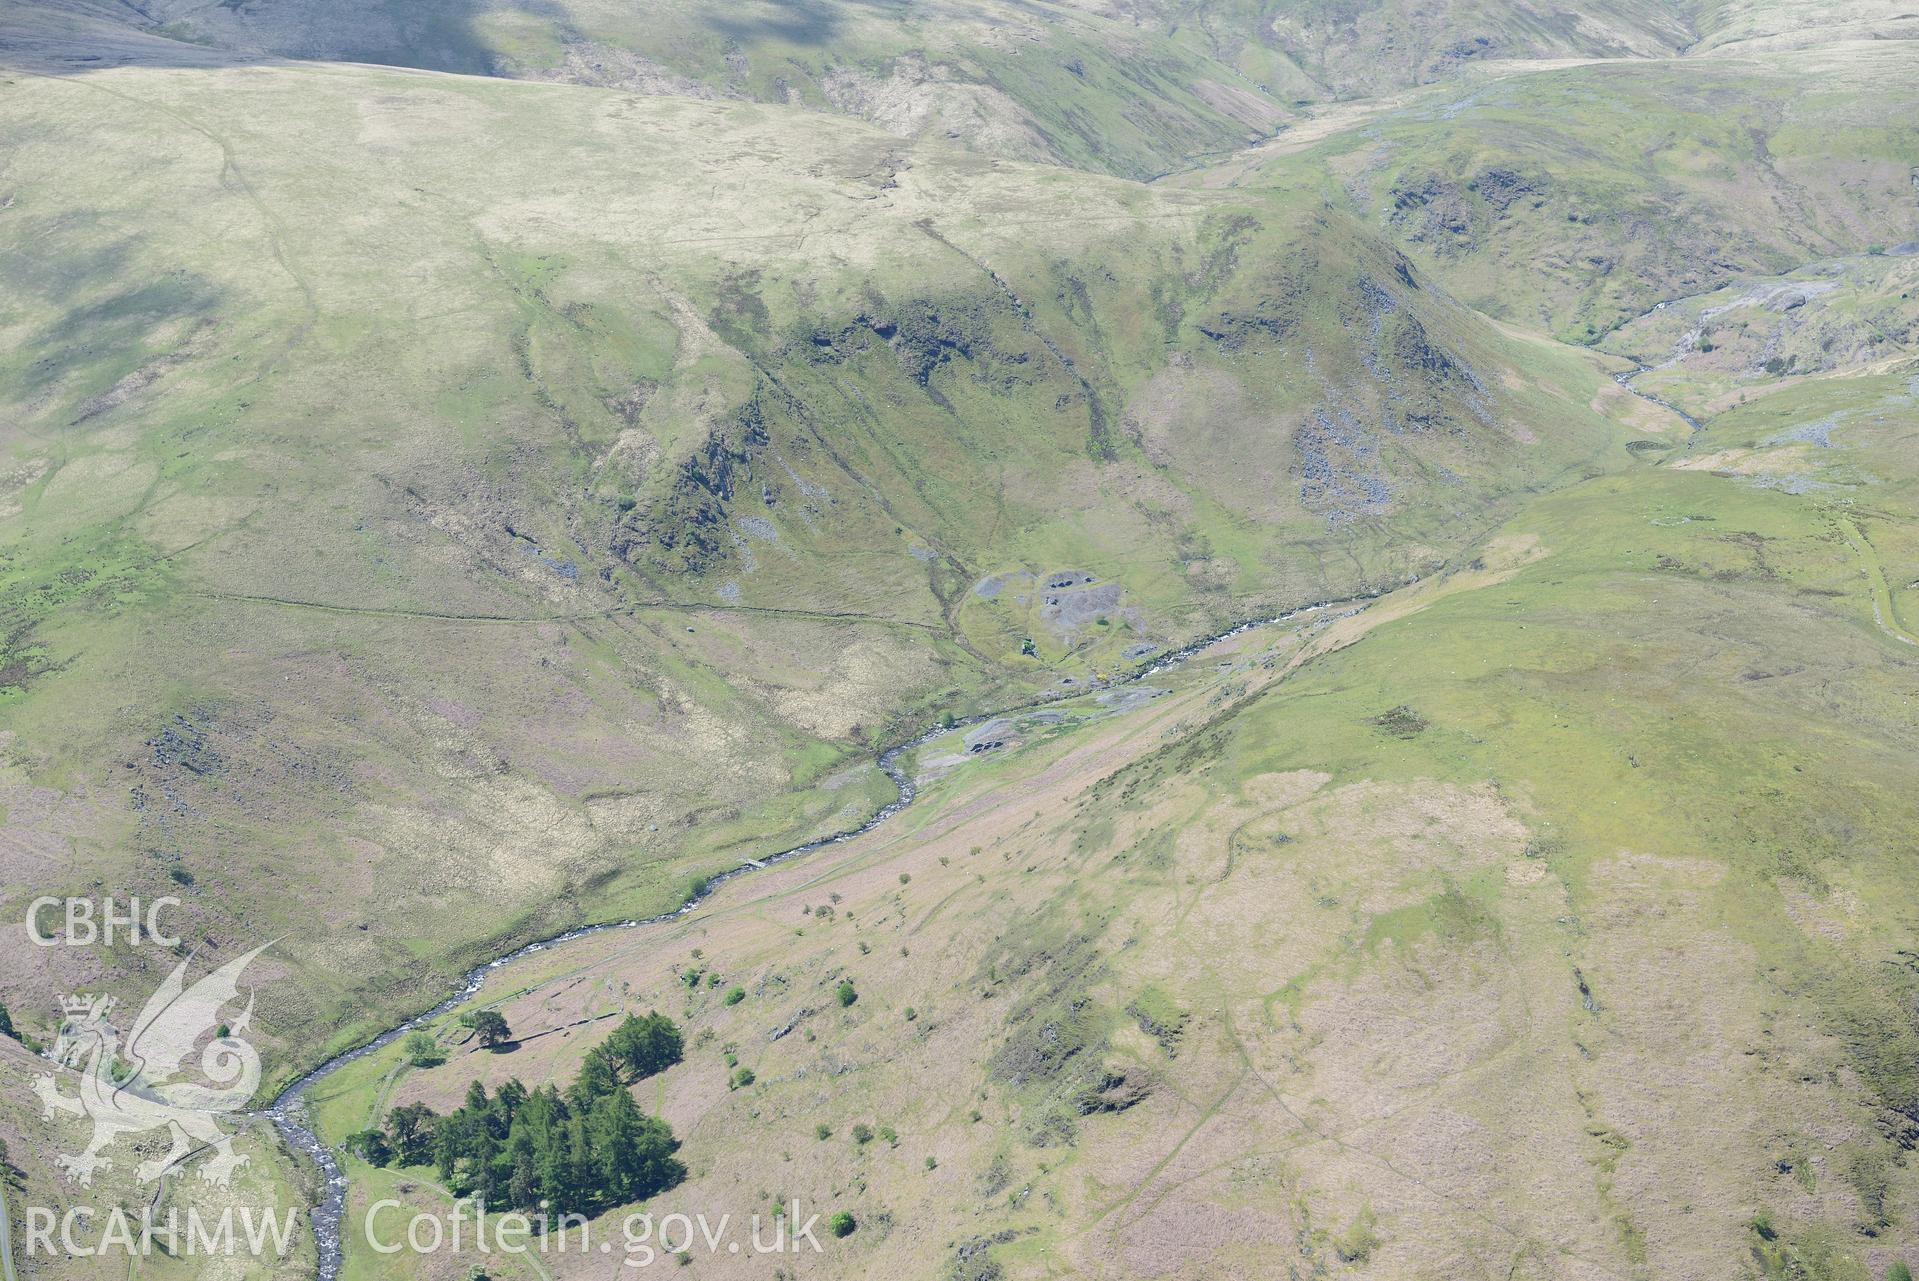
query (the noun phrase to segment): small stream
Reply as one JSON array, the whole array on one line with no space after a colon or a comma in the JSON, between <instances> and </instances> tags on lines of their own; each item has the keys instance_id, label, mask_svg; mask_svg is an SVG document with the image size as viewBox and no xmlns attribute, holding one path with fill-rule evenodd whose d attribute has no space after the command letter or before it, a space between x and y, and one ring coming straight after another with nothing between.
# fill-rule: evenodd
<instances>
[{"instance_id":1,"label":"small stream","mask_svg":"<svg viewBox=\"0 0 1919 1281\"><path fill-rule=\"evenodd\" d=\"M289 1147L305 1155L322 1174L322 1198L308 1210L318 1253L317 1281L339 1281L343 1262L342 1223L347 1181L335 1152L320 1138L306 1117L306 1097L315 1086L346 1066L376 1052L410 1032L430 1024L477 995L491 973L522 958L592 935L668 923L694 912L717 887L758 868L745 863L710 877L702 890L673 911L651 917L580 926L513 949L466 972L457 987L440 1002L361 1045L333 1057L297 1079L254 1116L268 1119ZM861 824L757 859L759 866L785 862L869 834L915 801L917 793L913 776L901 761L916 749L959 728L1001 717L1017 716L1061 700L1137 682L1163 672L1228 638L1339 606L1363 604L1403 585L1338 601L1316 603L1274 616L1249 620L1150 659L1130 673L1049 692L1011 708L977 714L937 727L883 751L876 765L892 780L898 794Z\"/></svg>"},{"instance_id":2,"label":"small stream","mask_svg":"<svg viewBox=\"0 0 1919 1281\"><path fill-rule=\"evenodd\" d=\"M1646 364L1633 357L1610 353L1624 359L1632 360L1633 368L1612 374L1615 383L1631 394L1674 414L1687 424L1691 432L1696 433L1703 429L1704 423L1658 395L1638 389L1633 384L1635 379L1660 367ZM1639 321L1662 312L1683 299L1660 302L1636 316L1622 323L1609 333L1615 333Z\"/></svg>"},{"instance_id":3,"label":"small stream","mask_svg":"<svg viewBox=\"0 0 1919 1281\"><path fill-rule=\"evenodd\" d=\"M1695 434L1705 426L1700 420L1663 398L1635 387L1632 381L1644 374L1652 371L1655 367L1635 362L1634 368L1612 374L1616 383L1631 394L1668 411L1684 421Z\"/></svg>"},{"instance_id":4,"label":"small stream","mask_svg":"<svg viewBox=\"0 0 1919 1281\"><path fill-rule=\"evenodd\" d=\"M440 1018L477 995L492 972L525 957L592 935L668 923L694 912L718 886L758 869L746 862L708 878L704 888L673 911L651 917L580 926L513 949L466 972L455 989L440 1002L361 1045L337 1055L297 1079L255 1115L269 1119L287 1145L305 1155L321 1173L324 1193L308 1212L318 1250L317 1281L339 1281L343 1262L342 1221L347 1183L338 1158L307 1122L305 1102L310 1090L334 1073ZM1320 602L1271 617L1251 619L1151 659L1127 674L1047 692L1014 707L979 713L930 730L881 752L876 764L895 784L896 796L861 824L760 858L759 866L785 862L869 834L916 800L915 779L901 761L921 746L956 729L1001 717L1017 716L1061 700L1137 682L1166 671L1228 638L1343 605L1362 604L1386 593L1382 590L1334 602ZM1612 375L1624 390L1679 417L1696 434L1704 423L1661 397L1634 387L1633 381L1654 367L1636 363L1634 368Z\"/></svg>"}]
</instances>

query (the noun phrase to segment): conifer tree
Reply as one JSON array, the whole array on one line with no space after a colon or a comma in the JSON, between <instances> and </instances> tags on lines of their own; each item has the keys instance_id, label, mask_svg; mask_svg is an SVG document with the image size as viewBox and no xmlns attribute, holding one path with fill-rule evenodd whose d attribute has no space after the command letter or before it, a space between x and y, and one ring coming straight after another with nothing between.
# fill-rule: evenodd
<instances>
[{"instance_id":1,"label":"conifer tree","mask_svg":"<svg viewBox=\"0 0 1919 1281\"><path fill-rule=\"evenodd\" d=\"M443 1118L422 1104L405 1104L390 1111L385 1133L369 1132L390 1146L403 1165L434 1161L444 1182L459 1195L475 1195L494 1207L533 1211L542 1206L563 1213L593 1213L644 1199L677 1183L686 1172L674 1155L678 1144L666 1122L644 1114L623 1082L626 1072L656 1071L678 1057L682 1046L678 1029L655 1014L621 1025L625 1036L590 1051L577 1078L564 1093L549 1084L531 1092L518 1080L505 1081L490 1098L480 1081L470 1082L462 1108Z\"/></svg>"}]
</instances>

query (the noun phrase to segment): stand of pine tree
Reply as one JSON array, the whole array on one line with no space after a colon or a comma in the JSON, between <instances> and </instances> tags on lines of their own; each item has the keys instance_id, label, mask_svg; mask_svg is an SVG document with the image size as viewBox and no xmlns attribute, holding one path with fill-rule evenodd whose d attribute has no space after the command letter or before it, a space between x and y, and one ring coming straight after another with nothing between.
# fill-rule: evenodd
<instances>
[{"instance_id":1,"label":"stand of pine tree","mask_svg":"<svg viewBox=\"0 0 1919 1281\"><path fill-rule=\"evenodd\" d=\"M489 1097L480 1081L470 1083L463 1106L443 1117L422 1103L392 1108L385 1127L355 1134L349 1146L373 1164L436 1165L441 1179L457 1196L471 1195L491 1206L588 1214L643 1200L677 1184L686 1172L674 1155L679 1143L665 1121L642 1113L627 1087L681 1060L683 1044L679 1030L667 1018L652 1011L644 1018L629 1016L608 1039L589 1053L579 1074L563 1093L550 1084L532 1092L514 1078Z\"/></svg>"}]
</instances>

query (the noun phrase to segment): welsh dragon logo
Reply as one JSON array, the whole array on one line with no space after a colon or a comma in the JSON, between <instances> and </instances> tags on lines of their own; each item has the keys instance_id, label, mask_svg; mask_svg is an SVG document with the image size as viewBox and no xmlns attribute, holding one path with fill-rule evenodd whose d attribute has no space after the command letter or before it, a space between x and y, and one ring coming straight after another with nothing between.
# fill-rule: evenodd
<instances>
[{"instance_id":1,"label":"welsh dragon logo","mask_svg":"<svg viewBox=\"0 0 1919 1281\"><path fill-rule=\"evenodd\" d=\"M90 1185L96 1171L112 1168L112 1160L101 1153L121 1137L159 1129L171 1131L170 1151L135 1168L140 1182L154 1182L188 1156L209 1148L213 1154L200 1169L200 1178L224 1187L249 1158L235 1154L216 1118L241 1110L258 1088L261 1072L258 1054L243 1036L252 1016L253 998L250 988L245 1009L223 1027L220 1012L238 998L240 974L270 943L233 960L187 988L184 960L145 1004L122 1044L120 1032L109 1020L113 998L82 995L62 999L65 1020L51 1057L81 1073L78 1097L61 1094L54 1074L44 1074L33 1084L50 1120L59 1112L89 1118L94 1125L91 1141L82 1153L57 1157L58 1164L81 1186ZM182 1075L185 1063L204 1037L219 1029L198 1055L201 1080Z\"/></svg>"}]
</instances>

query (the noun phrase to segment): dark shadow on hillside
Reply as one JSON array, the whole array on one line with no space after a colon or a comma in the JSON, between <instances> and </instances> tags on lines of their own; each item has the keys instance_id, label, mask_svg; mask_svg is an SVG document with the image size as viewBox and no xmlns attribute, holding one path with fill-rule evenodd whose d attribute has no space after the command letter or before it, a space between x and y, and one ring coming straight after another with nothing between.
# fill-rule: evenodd
<instances>
[{"instance_id":1,"label":"dark shadow on hillside","mask_svg":"<svg viewBox=\"0 0 1919 1281\"><path fill-rule=\"evenodd\" d=\"M22 0L0 6L0 66L51 74L71 74L121 65L203 67L278 60L347 61L483 76L501 75L499 60L480 26L482 18L520 15L531 18L566 46L586 40L564 0L231 0L210 6L201 0ZM745 45L769 42L815 47L827 46L841 34L844 10L853 4L900 15L922 11L905 0L712 0L703 20L720 37ZM670 63L670 51L639 46L634 51Z\"/></svg>"},{"instance_id":2,"label":"dark shadow on hillside","mask_svg":"<svg viewBox=\"0 0 1919 1281\"><path fill-rule=\"evenodd\" d=\"M149 35L121 23L106 20L84 11L93 6L28 3L0 7L0 70L42 74L73 74L120 65L218 66L234 60L220 52Z\"/></svg>"},{"instance_id":3,"label":"dark shadow on hillside","mask_svg":"<svg viewBox=\"0 0 1919 1281\"><path fill-rule=\"evenodd\" d=\"M840 38L850 11L866 11L904 23L909 20L927 26L944 21L978 21L985 7L965 0L729 0L715 0L702 22L711 30L745 47L771 41L812 48L821 48ZM1003 7L1056 23L1070 19L1070 13L1025 0L1000 0Z\"/></svg>"},{"instance_id":4,"label":"dark shadow on hillside","mask_svg":"<svg viewBox=\"0 0 1919 1281\"><path fill-rule=\"evenodd\" d=\"M356 62L472 75L500 76L504 69L481 24L485 18L529 17L564 46L587 42L566 0L219 0L13 0L0 0L0 67L49 74L74 74L122 65L204 67L288 60ZM791 46L823 50L844 39L849 16L859 13L924 23L977 18L981 9L962 0L706 0L690 17L722 40L744 48ZM675 50L640 40L631 51L672 67ZM1041 12L1025 0L1003 0L1009 9Z\"/></svg>"},{"instance_id":5,"label":"dark shadow on hillside","mask_svg":"<svg viewBox=\"0 0 1919 1281\"><path fill-rule=\"evenodd\" d=\"M155 277L139 269L140 240L135 234L99 240L99 228L80 218L55 222L28 222L25 229L35 247L32 253L14 253L0 260L0 295L53 309L59 318L18 338L16 354L29 354L16 375L24 392L54 394L66 382L85 383L79 375L99 361L102 352L164 351L220 317L228 303L222 290L196 272L182 271ZM10 216L31 219L30 205L22 203ZM155 335L176 334L171 342Z\"/></svg>"},{"instance_id":6,"label":"dark shadow on hillside","mask_svg":"<svg viewBox=\"0 0 1919 1281\"><path fill-rule=\"evenodd\" d=\"M27 0L0 7L0 67L47 74L76 74L115 66L208 67L290 60L359 62L476 75L497 75L496 58L475 23L494 8L484 0L229 0L213 7L178 0L149 0L139 5L98 0ZM515 7L551 25L562 40L578 38L564 7L554 0L521 0Z\"/></svg>"},{"instance_id":7,"label":"dark shadow on hillside","mask_svg":"<svg viewBox=\"0 0 1919 1281\"><path fill-rule=\"evenodd\" d=\"M775 41L815 48L825 46L837 36L843 24L839 10L845 2L835 3L830 0L744 0L724 8L717 7L705 24L717 33L741 45L749 46L765 41ZM903 12L911 6L886 0L862 0L867 7Z\"/></svg>"}]
</instances>

